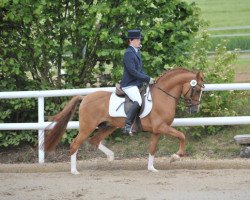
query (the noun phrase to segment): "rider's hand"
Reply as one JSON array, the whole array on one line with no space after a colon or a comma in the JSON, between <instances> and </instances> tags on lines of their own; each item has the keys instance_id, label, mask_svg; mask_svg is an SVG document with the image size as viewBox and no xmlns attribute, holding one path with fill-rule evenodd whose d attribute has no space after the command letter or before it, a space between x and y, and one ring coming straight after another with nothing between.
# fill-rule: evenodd
<instances>
[{"instance_id":1,"label":"rider's hand","mask_svg":"<svg viewBox=\"0 0 250 200\"><path fill-rule=\"evenodd\" d=\"M152 78L151 77L149 83L150 85L154 84L155 80Z\"/></svg>"}]
</instances>

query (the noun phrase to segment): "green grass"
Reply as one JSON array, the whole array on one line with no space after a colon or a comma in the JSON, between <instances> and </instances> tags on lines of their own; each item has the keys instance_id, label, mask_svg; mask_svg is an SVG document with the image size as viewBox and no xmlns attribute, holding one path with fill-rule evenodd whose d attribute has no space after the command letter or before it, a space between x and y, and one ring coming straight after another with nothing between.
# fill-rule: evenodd
<instances>
[{"instance_id":1,"label":"green grass","mask_svg":"<svg viewBox=\"0 0 250 200\"><path fill-rule=\"evenodd\" d=\"M226 46L228 50L233 50L237 49L242 50L250 50L250 36L246 36L242 37L222 37L210 38L212 45L210 51L214 51L216 46L220 43L221 43L222 40L226 40L227 41L227 45Z\"/></svg>"},{"instance_id":2,"label":"green grass","mask_svg":"<svg viewBox=\"0 0 250 200\"><path fill-rule=\"evenodd\" d=\"M196 2L199 7L201 8L202 14L202 18L209 21L210 23L210 27L224 27L241 26L245 26L250 25L249 19L250 11L250 1L248 0L185 0L188 2ZM248 34L250 31L249 29Z\"/></svg>"},{"instance_id":3,"label":"green grass","mask_svg":"<svg viewBox=\"0 0 250 200\"><path fill-rule=\"evenodd\" d=\"M207 28L226 27L250 26L249 15L250 17L250 1L248 0L209 0L185 0L188 2L195 2L201 9L201 15L204 20L209 22L209 27ZM229 37L211 38L214 47L219 43L220 39L225 39L229 41L227 47L229 50L233 50L236 48L243 50L250 50L250 36L240 36L236 37ZM210 30L211 35L215 35L234 34L238 33L239 34L250 34L250 29L246 29L234 30L213 30L215 31Z\"/></svg>"},{"instance_id":4,"label":"green grass","mask_svg":"<svg viewBox=\"0 0 250 200\"><path fill-rule=\"evenodd\" d=\"M250 26L249 15L250 17L250 0L205 0L185 0L190 3L195 2L201 9L201 15L204 20L209 22L209 28L224 27ZM224 39L228 41L227 45L227 49L230 50L238 49L243 50L250 50L250 36L244 36L240 37L231 37L211 38L212 44L210 51L214 51L216 45L222 42L220 41ZM236 74L241 74L236 76L236 82L250 82L250 76L241 73L250 73L250 54L244 54L244 56L239 56L238 60L233 64L236 70ZM246 34L250 34L250 29L243 29L239 30L232 30L214 31L210 31L211 35L233 34L237 33Z\"/></svg>"}]
</instances>

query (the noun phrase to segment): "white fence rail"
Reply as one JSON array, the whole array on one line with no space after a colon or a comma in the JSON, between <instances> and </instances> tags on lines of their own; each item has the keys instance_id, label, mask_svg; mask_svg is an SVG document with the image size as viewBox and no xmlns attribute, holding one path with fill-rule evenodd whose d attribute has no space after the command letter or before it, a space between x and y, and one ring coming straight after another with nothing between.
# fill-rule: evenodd
<instances>
[{"instance_id":1,"label":"white fence rail","mask_svg":"<svg viewBox=\"0 0 250 200\"><path fill-rule=\"evenodd\" d=\"M237 33L239 34L227 34L213 35L209 36L212 38L214 38L221 37L219 38L224 37L241 37L250 36L250 34L248 33L241 33L243 34Z\"/></svg>"},{"instance_id":2,"label":"white fence rail","mask_svg":"<svg viewBox=\"0 0 250 200\"><path fill-rule=\"evenodd\" d=\"M107 88L97 88L75 89L59 90L37 91L29 91L7 92L0 92L0 99L25 98L38 98L38 123L0 123L0 130L38 130L39 145L43 144L44 138L44 131L46 127L52 123L48 122L44 122L44 98L47 97L72 96L79 95L86 95L92 93L96 91L108 91L113 92L115 88L111 87ZM250 116L238 116L236 117L215 117L193 118L178 118L174 119L173 126L190 126L213 125L235 125L250 124ZM214 91L237 90L250 90L250 83L232 83L230 84L206 84L203 91ZM79 121L72 121L68 123L67 129L78 129L79 125ZM44 163L44 151L39 149L39 163Z\"/></svg>"},{"instance_id":3,"label":"white fence rail","mask_svg":"<svg viewBox=\"0 0 250 200\"><path fill-rule=\"evenodd\" d=\"M250 29L250 26L236 26L232 27L220 27L212 28L208 28L208 30L213 31L217 31L232 30L237 30L246 29Z\"/></svg>"}]
</instances>

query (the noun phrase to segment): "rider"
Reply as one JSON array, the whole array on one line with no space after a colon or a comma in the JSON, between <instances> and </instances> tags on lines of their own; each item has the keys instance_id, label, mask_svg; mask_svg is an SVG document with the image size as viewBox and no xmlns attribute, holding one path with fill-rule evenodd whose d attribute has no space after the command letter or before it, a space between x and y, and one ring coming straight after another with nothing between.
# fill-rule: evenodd
<instances>
[{"instance_id":1,"label":"rider","mask_svg":"<svg viewBox=\"0 0 250 200\"><path fill-rule=\"evenodd\" d=\"M121 82L121 87L122 89L126 94L133 102L133 104L128 111L127 117L125 121L125 126L123 132L127 134L131 134L133 132L132 127L132 125L137 114L142 104L142 101L139 89L143 84L144 82L147 83L152 84L154 83L154 79L149 77L144 71L140 52L142 35L141 34L140 30L128 30L128 34L126 38L128 41L129 46L128 47L124 55L123 62L123 74Z\"/></svg>"}]
</instances>

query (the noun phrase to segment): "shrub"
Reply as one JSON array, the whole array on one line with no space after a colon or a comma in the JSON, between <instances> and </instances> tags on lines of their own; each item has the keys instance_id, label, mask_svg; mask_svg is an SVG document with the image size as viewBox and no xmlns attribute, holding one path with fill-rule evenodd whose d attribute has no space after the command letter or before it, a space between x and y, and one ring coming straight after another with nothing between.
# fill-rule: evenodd
<instances>
[{"instance_id":1,"label":"shrub","mask_svg":"<svg viewBox=\"0 0 250 200\"><path fill-rule=\"evenodd\" d=\"M212 44L209 39L209 35L207 31L202 31L197 37L194 43L193 48L192 57L188 64L189 68L194 68L203 71L205 75L206 83L210 84L214 83L230 83L234 82L235 75L235 71L232 64L237 58L237 50L233 51L227 51L226 44L227 46L227 40L221 40L217 45L215 49L215 56L208 56L207 52ZM235 108L235 104L239 103L241 100L234 97L238 96L239 92L237 91L212 91L203 93L200 112L195 116L209 117L230 116L234 116L238 113L232 108ZM224 126L205 126L203 127L193 127L187 128L186 132L191 132L192 136L199 137L205 134L215 134L219 132ZM183 105L180 110L183 111Z\"/></svg>"}]
</instances>

